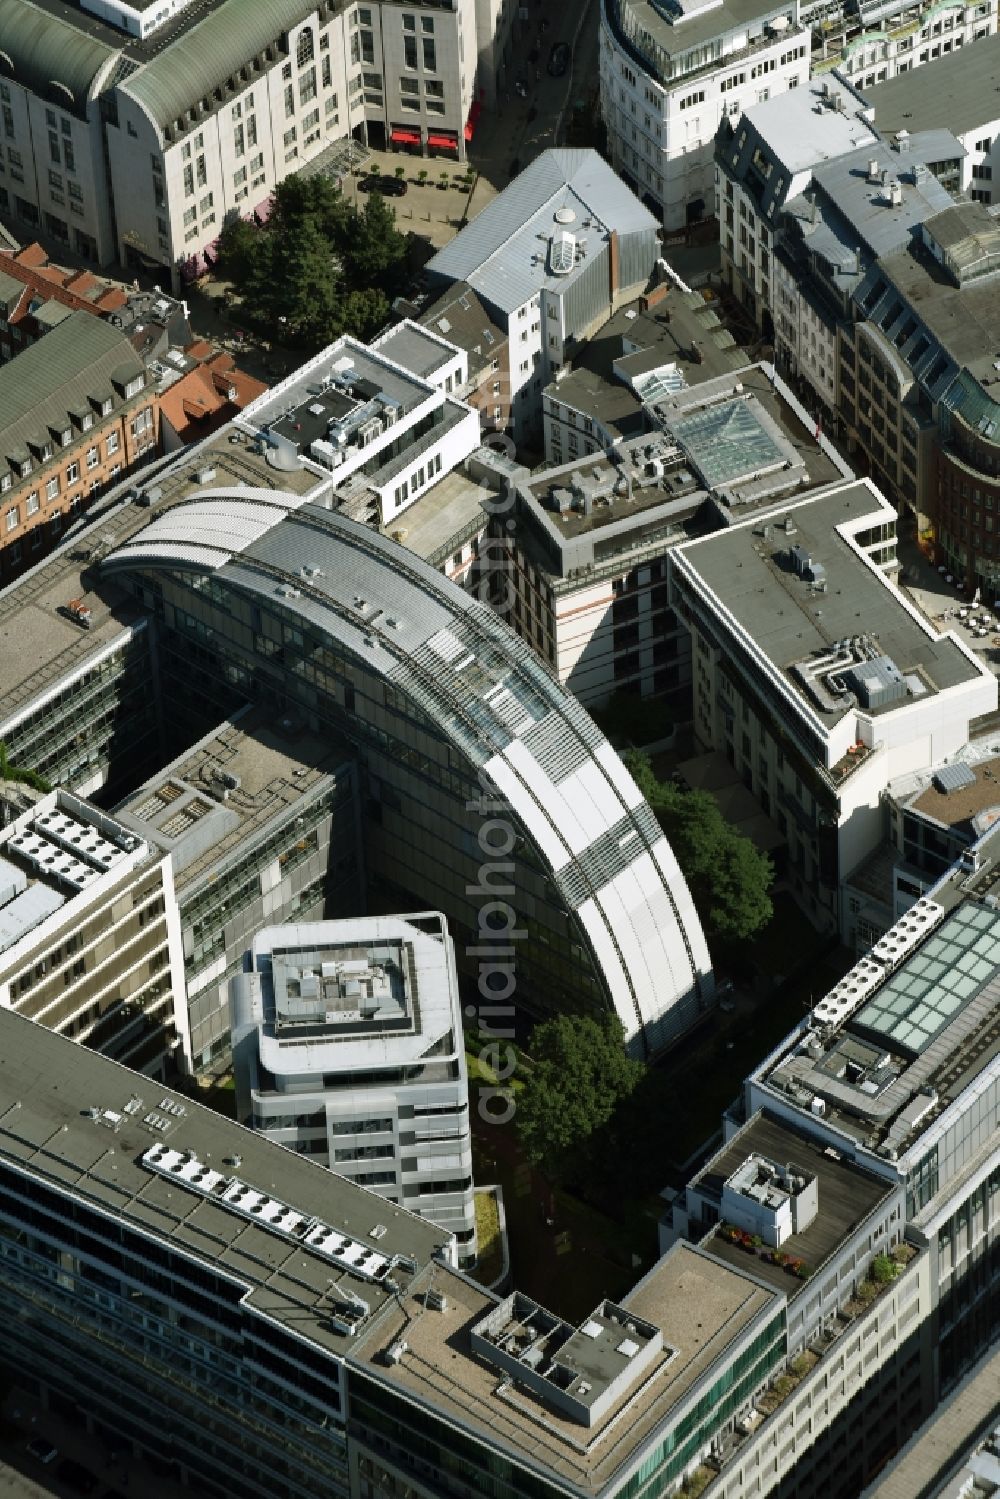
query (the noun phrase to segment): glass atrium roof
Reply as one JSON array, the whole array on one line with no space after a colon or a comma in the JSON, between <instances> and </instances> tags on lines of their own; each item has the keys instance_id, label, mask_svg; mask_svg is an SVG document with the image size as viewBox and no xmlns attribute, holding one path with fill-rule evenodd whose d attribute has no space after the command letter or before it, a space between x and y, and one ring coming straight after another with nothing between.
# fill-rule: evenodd
<instances>
[{"instance_id":1,"label":"glass atrium roof","mask_svg":"<svg viewBox=\"0 0 1000 1499\"><path fill-rule=\"evenodd\" d=\"M916 951L854 1016L852 1022L865 1031L881 1037L889 1048L919 1055L1000 970L1000 913L969 903L958 908Z\"/></svg>"},{"instance_id":2,"label":"glass atrium roof","mask_svg":"<svg viewBox=\"0 0 1000 1499\"><path fill-rule=\"evenodd\" d=\"M689 416L670 423L671 431L708 486L714 488L729 485L754 474L780 467L789 457L760 422L752 406L747 401L736 398L698 411Z\"/></svg>"}]
</instances>

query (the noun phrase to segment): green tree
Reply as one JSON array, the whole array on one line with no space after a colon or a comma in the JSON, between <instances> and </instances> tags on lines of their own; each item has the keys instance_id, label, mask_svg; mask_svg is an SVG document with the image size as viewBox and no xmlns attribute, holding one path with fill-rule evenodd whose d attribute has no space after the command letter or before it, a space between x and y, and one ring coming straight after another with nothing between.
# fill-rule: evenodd
<instances>
[{"instance_id":1,"label":"green tree","mask_svg":"<svg viewBox=\"0 0 1000 1499\"><path fill-rule=\"evenodd\" d=\"M725 821L711 795L700 791L686 791L673 784L659 782L646 755L630 750L623 758L665 832L684 875L709 938L725 942L745 941L766 925L774 912L769 893L774 873L771 859Z\"/></svg>"},{"instance_id":2,"label":"green tree","mask_svg":"<svg viewBox=\"0 0 1000 1499\"><path fill-rule=\"evenodd\" d=\"M394 211L379 193L371 193L358 219L355 238L350 250L348 275L352 286L358 288L374 287L387 292L398 282L406 261L407 239L397 230Z\"/></svg>"},{"instance_id":3,"label":"green tree","mask_svg":"<svg viewBox=\"0 0 1000 1499\"><path fill-rule=\"evenodd\" d=\"M386 326L391 312L389 301L383 292L376 287L351 290L344 297L341 307L338 331L351 334L363 341L367 341Z\"/></svg>"},{"instance_id":4,"label":"green tree","mask_svg":"<svg viewBox=\"0 0 1000 1499\"><path fill-rule=\"evenodd\" d=\"M288 334L297 342L313 345L324 344L337 335L341 320L341 280L339 262L313 216L307 216L294 226L281 226L271 238L271 272L267 293L262 299L261 308L274 322L284 318Z\"/></svg>"},{"instance_id":5,"label":"green tree","mask_svg":"<svg viewBox=\"0 0 1000 1499\"><path fill-rule=\"evenodd\" d=\"M239 292L253 279L255 263L263 251L265 243L256 224L251 223L235 214L224 224L218 245L218 255L221 266Z\"/></svg>"},{"instance_id":6,"label":"green tree","mask_svg":"<svg viewBox=\"0 0 1000 1499\"><path fill-rule=\"evenodd\" d=\"M518 1099L516 1124L528 1159L554 1177L562 1176L575 1153L586 1150L611 1121L620 1103L634 1090L644 1073L642 1064L627 1057L624 1048L624 1029L617 1017L609 1012L598 1018L564 1014L536 1026L530 1048L532 1066Z\"/></svg>"}]
</instances>

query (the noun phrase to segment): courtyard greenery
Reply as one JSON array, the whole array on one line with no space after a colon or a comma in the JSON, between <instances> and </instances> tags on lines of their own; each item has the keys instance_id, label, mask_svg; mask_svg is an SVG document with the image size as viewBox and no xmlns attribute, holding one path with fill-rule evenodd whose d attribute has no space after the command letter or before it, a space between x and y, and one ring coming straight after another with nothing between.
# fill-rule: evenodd
<instances>
[{"instance_id":1,"label":"courtyard greenery","mask_svg":"<svg viewBox=\"0 0 1000 1499\"><path fill-rule=\"evenodd\" d=\"M707 792L686 790L671 782L659 782L647 756L633 749L622 756L665 833L689 887L709 942L737 945L753 937L770 921L773 911L770 892L775 873L770 858L725 820L712 797Z\"/></svg>"},{"instance_id":2,"label":"courtyard greenery","mask_svg":"<svg viewBox=\"0 0 1000 1499\"><path fill-rule=\"evenodd\" d=\"M225 224L218 246L220 268L241 301L241 319L283 344L318 349L346 332L367 341L389 320L391 300L405 288L408 259L408 239L396 226L394 211L379 193L371 193L359 207L347 199L328 178L290 176L276 187L267 224L261 225L236 217Z\"/></svg>"}]
</instances>

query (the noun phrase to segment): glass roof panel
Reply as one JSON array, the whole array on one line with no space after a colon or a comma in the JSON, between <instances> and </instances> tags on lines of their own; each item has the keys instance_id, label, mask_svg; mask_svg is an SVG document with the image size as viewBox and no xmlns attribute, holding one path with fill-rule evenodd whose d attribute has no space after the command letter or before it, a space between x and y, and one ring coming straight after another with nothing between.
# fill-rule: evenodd
<instances>
[{"instance_id":1,"label":"glass roof panel","mask_svg":"<svg viewBox=\"0 0 1000 1499\"><path fill-rule=\"evenodd\" d=\"M972 906L957 908L915 956L904 964L853 1017L852 1023L865 1033L877 1035L887 1044L919 1055L950 1022L1000 971L1000 913Z\"/></svg>"}]
</instances>

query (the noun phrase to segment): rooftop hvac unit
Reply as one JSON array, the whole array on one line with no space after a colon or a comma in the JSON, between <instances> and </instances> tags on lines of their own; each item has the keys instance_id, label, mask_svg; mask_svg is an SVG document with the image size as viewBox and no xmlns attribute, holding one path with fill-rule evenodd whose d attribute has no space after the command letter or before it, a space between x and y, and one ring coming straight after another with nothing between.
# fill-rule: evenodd
<instances>
[{"instance_id":1,"label":"rooftop hvac unit","mask_svg":"<svg viewBox=\"0 0 1000 1499\"><path fill-rule=\"evenodd\" d=\"M444 1312L447 1308L448 1304L446 1295L441 1291L432 1289L426 1293L425 1303L428 1309Z\"/></svg>"}]
</instances>

